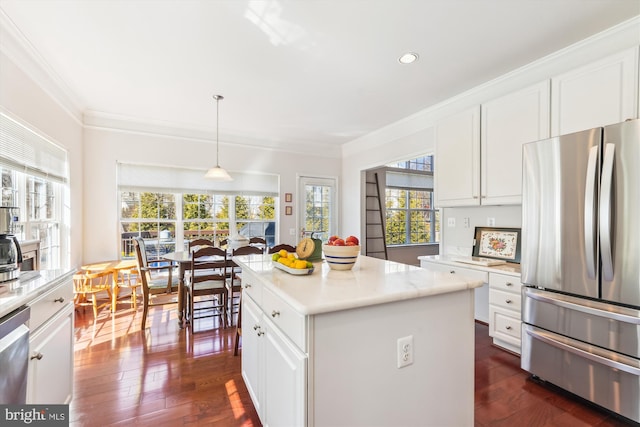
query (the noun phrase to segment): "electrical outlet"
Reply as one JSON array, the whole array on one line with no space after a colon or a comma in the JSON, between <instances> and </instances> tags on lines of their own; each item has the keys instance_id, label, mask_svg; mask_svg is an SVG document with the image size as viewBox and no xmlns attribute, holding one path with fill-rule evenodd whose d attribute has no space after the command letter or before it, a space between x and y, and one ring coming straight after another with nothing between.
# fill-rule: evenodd
<instances>
[{"instance_id":1,"label":"electrical outlet","mask_svg":"<svg viewBox=\"0 0 640 427\"><path fill-rule=\"evenodd\" d=\"M291 236L295 236L296 232L296 229L294 228L290 228L290 234Z\"/></svg>"},{"instance_id":2,"label":"electrical outlet","mask_svg":"<svg viewBox=\"0 0 640 427\"><path fill-rule=\"evenodd\" d=\"M456 219L454 218L448 218L448 222L447 223L448 227L455 227L456 223Z\"/></svg>"},{"instance_id":3,"label":"electrical outlet","mask_svg":"<svg viewBox=\"0 0 640 427\"><path fill-rule=\"evenodd\" d=\"M397 368L401 368L413 364L413 335L397 339Z\"/></svg>"},{"instance_id":4,"label":"electrical outlet","mask_svg":"<svg viewBox=\"0 0 640 427\"><path fill-rule=\"evenodd\" d=\"M464 223L464 228L469 228L470 226L470 218L466 217L463 219Z\"/></svg>"},{"instance_id":5,"label":"electrical outlet","mask_svg":"<svg viewBox=\"0 0 640 427\"><path fill-rule=\"evenodd\" d=\"M495 218L491 217L487 218L487 226L492 227L496 226L495 225Z\"/></svg>"}]
</instances>

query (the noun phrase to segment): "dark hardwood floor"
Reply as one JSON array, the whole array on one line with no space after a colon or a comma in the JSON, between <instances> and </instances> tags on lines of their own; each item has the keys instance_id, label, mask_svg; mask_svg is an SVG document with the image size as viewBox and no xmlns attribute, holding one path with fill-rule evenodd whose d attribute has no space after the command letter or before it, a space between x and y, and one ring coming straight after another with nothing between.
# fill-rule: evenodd
<instances>
[{"instance_id":1,"label":"dark hardwood floor","mask_svg":"<svg viewBox=\"0 0 640 427\"><path fill-rule=\"evenodd\" d=\"M136 312L123 303L113 317L103 309L94 325L92 310L77 311L75 327L75 353L74 398L70 406L70 426L77 426L230 426L261 426L260 422L240 374L240 357L233 357L234 328L219 329L216 321L211 319L199 321L195 326L203 331L192 336L186 330L178 328L175 307L170 305L151 308L146 331L140 331L141 307ZM533 380L519 368L519 357L492 346L486 325L476 324L475 426L624 426L623 421L582 401Z\"/></svg>"}]
</instances>

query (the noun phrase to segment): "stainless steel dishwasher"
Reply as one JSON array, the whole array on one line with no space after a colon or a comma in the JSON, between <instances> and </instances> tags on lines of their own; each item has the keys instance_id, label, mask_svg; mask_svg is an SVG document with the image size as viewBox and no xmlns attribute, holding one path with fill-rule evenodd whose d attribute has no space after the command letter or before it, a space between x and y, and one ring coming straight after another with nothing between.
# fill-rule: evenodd
<instances>
[{"instance_id":1,"label":"stainless steel dishwasher","mask_svg":"<svg viewBox=\"0 0 640 427\"><path fill-rule=\"evenodd\" d=\"M23 306L0 318L0 404L25 404L28 372L29 336L29 329L27 325L30 315L30 307Z\"/></svg>"}]
</instances>

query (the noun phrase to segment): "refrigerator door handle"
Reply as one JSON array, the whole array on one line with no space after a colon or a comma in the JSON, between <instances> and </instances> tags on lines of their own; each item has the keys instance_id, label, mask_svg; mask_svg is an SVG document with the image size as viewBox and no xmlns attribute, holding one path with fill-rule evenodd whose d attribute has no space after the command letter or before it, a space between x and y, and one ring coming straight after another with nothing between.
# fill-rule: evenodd
<instances>
[{"instance_id":1,"label":"refrigerator door handle","mask_svg":"<svg viewBox=\"0 0 640 427\"><path fill-rule=\"evenodd\" d=\"M612 216L613 202L612 198L613 186L613 172L615 153L615 145L611 143L605 144L601 184L601 199L599 207L600 243L601 248L602 270L604 280L610 281L613 280L612 237Z\"/></svg>"},{"instance_id":2,"label":"refrigerator door handle","mask_svg":"<svg viewBox=\"0 0 640 427\"><path fill-rule=\"evenodd\" d=\"M597 207L596 203L597 195L597 181L596 176L597 170L598 150L598 146L595 146L590 149L588 160L586 175L584 209L584 234L585 238L584 249L588 278L596 279L596 232L595 228L596 220L595 216Z\"/></svg>"},{"instance_id":3,"label":"refrigerator door handle","mask_svg":"<svg viewBox=\"0 0 640 427\"><path fill-rule=\"evenodd\" d=\"M526 333L532 337L553 346L593 361L612 368L621 370L640 377L640 369L626 364L618 362L613 360L573 346L554 339L546 333L540 333L526 327Z\"/></svg>"},{"instance_id":4,"label":"refrigerator door handle","mask_svg":"<svg viewBox=\"0 0 640 427\"><path fill-rule=\"evenodd\" d=\"M570 297L566 297L559 295L552 297L546 295L547 291L538 291L532 288L526 288L525 293L526 298L530 298L538 301L565 308L604 318L631 324L640 325L640 317L636 315L626 314L612 310L610 311L587 306L569 301Z\"/></svg>"}]
</instances>

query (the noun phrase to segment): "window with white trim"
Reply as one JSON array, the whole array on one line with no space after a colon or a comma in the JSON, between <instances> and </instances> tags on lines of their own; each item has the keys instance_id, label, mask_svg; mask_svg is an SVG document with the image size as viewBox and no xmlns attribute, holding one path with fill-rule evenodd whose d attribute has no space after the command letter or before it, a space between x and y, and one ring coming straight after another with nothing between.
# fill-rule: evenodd
<instances>
[{"instance_id":1,"label":"window with white trim","mask_svg":"<svg viewBox=\"0 0 640 427\"><path fill-rule=\"evenodd\" d=\"M1 205L18 207L18 221L13 231L20 241L38 240L40 244L39 269L57 269L69 267L70 259L69 253L70 229L68 222L69 214L69 195L67 153L53 141L7 114L0 112L0 174L2 178L1 187L2 194Z\"/></svg>"}]
</instances>

